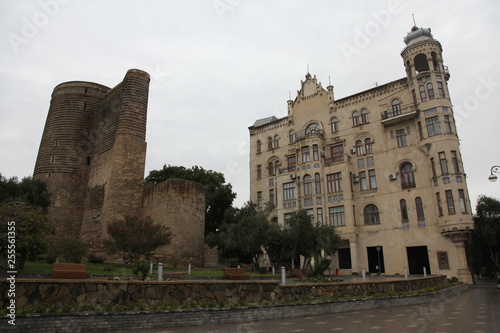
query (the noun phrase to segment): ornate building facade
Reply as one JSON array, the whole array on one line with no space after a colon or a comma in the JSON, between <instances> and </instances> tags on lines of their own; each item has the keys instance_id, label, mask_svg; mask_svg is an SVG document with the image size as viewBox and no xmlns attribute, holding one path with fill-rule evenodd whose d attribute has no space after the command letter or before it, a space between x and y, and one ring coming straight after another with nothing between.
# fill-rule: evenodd
<instances>
[{"instance_id":1,"label":"ornate building facade","mask_svg":"<svg viewBox=\"0 0 500 333\"><path fill-rule=\"evenodd\" d=\"M333 269L338 268L343 275L358 272L365 268L367 272L387 274L404 274L405 267L410 274L444 274L457 277L465 282L472 282L466 258L465 242L473 224L465 173L463 167L451 100L447 85L450 75L443 61L441 43L432 36L430 29L413 27L404 40L406 46L401 53L406 71L406 77L336 100L333 86L322 87L315 76L307 73L295 99L288 101L288 115L282 118L271 117L258 120L249 128L251 145L250 158L250 178L251 200L262 207L268 202L274 204L271 220L284 226L293 211L305 208L315 223L334 225L344 242L332 264Z\"/></svg>"},{"instance_id":2,"label":"ornate building facade","mask_svg":"<svg viewBox=\"0 0 500 333\"><path fill-rule=\"evenodd\" d=\"M78 237L90 245L91 254L104 255L102 244L107 235L107 225L126 216L151 216L155 222L168 226L174 235L171 245L159 249L156 254L166 263L176 260L185 265L189 262L198 266L204 266L204 235L205 197L203 185L179 179L170 180L154 185L144 183L147 112L150 76L145 72L134 69L127 72L123 81L113 88L90 82L73 81L60 84L54 89L34 171L34 178L42 179L47 182L52 202L48 215L56 226L56 234L60 237Z\"/></svg>"}]
</instances>

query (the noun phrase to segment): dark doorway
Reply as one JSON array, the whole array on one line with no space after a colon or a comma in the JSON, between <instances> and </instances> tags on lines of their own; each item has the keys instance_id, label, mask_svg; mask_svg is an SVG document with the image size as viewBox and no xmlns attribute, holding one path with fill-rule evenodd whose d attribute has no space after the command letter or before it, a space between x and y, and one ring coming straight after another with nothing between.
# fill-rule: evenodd
<instances>
[{"instance_id":1,"label":"dark doorway","mask_svg":"<svg viewBox=\"0 0 500 333\"><path fill-rule=\"evenodd\" d=\"M350 269L352 268L351 257L350 248L340 248L342 249L338 249L338 253L339 267L341 269Z\"/></svg>"},{"instance_id":2,"label":"dark doorway","mask_svg":"<svg viewBox=\"0 0 500 333\"><path fill-rule=\"evenodd\" d=\"M409 274L423 274L423 267L426 267L426 273L431 275L428 252L427 246L417 246L413 247L407 247L407 253L409 269Z\"/></svg>"},{"instance_id":3,"label":"dark doorway","mask_svg":"<svg viewBox=\"0 0 500 333\"><path fill-rule=\"evenodd\" d=\"M383 251L383 247L381 246L376 246L372 247L367 247L368 262L369 270L370 273L385 273L384 258Z\"/></svg>"}]
</instances>

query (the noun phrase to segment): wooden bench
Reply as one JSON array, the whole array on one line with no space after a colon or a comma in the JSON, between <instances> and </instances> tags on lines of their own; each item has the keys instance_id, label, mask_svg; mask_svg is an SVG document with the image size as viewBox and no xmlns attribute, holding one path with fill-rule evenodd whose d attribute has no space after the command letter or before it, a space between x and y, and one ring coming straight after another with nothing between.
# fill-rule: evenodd
<instances>
[{"instance_id":1,"label":"wooden bench","mask_svg":"<svg viewBox=\"0 0 500 333\"><path fill-rule=\"evenodd\" d=\"M250 276L246 273L244 268L224 268L223 270L224 278L231 280L246 280L250 278Z\"/></svg>"},{"instance_id":2,"label":"wooden bench","mask_svg":"<svg viewBox=\"0 0 500 333\"><path fill-rule=\"evenodd\" d=\"M87 279L86 264L66 263L54 263L53 266L52 278L75 279Z\"/></svg>"}]
</instances>

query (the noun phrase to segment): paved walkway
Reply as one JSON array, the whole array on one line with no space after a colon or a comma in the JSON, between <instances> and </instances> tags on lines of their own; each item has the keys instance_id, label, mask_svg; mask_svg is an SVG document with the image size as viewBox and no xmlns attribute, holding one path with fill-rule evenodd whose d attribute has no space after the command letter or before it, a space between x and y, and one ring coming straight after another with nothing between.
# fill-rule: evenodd
<instances>
[{"instance_id":1,"label":"paved walkway","mask_svg":"<svg viewBox=\"0 0 500 333\"><path fill-rule=\"evenodd\" d=\"M360 332L437 333L500 333L500 289L497 289L496 281L483 279L478 281L469 291L455 298L426 304L369 310L334 314L261 321L246 323L222 324L174 328L141 330L141 332L152 333L257 333L289 333L312 332L316 333L347 332Z\"/></svg>"}]
</instances>

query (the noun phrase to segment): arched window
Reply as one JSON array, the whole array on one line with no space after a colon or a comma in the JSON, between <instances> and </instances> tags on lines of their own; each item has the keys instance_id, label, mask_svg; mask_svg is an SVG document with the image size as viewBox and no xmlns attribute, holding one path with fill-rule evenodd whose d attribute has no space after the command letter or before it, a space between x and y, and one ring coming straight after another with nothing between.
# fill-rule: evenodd
<instances>
[{"instance_id":1,"label":"arched window","mask_svg":"<svg viewBox=\"0 0 500 333\"><path fill-rule=\"evenodd\" d=\"M273 147L273 139L272 137L268 137L268 150L271 150Z\"/></svg>"},{"instance_id":2,"label":"arched window","mask_svg":"<svg viewBox=\"0 0 500 333\"><path fill-rule=\"evenodd\" d=\"M357 140L356 143L356 150L357 156L361 156L365 154L363 152L363 148L362 141L361 140Z\"/></svg>"},{"instance_id":3,"label":"arched window","mask_svg":"<svg viewBox=\"0 0 500 333\"><path fill-rule=\"evenodd\" d=\"M398 99L394 99L392 102L392 108L393 116L396 116L401 114L401 108L400 101Z\"/></svg>"},{"instance_id":4,"label":"arched window","mask_svg":"<svg viewBox=\"0 0 500 333\"><path fill-rule=\"evenodd\" d=\"M321 134L321 129L320 125L316 123L311 123L306 129L306 136L317 135Z\"/></svg>"},{"instance_id":5,"label":"arched window","mask_svg":"<svg viewBox=\"0 0 500 333\"><path fill-rule=\"evenodd\" d=\"M404 222L408 221L408 213L407 209L406 200L405 199L401 199L400 201L400 205L401 217L402 221Z\"/></svg>"},{"instance_id":6,"label":"arched window","mask_svg":"<svg viewBox=\"0 0 500 333\"><path fill-rule=\"evenodd\" d=\"M415 70L419 73L423 71L429 71L429 65L427 60L427 56L425 54L421 53L422 54L418 54L414 59L415 66Z\"/></svg>"},{"instance_id":7,"label":"arched window","mask_svg":"<svg viewBox=\"0 0 500 333\"><path fill-rule=\"evenodd\" d=\"M380 224L379 211L377 206L372 204L368 204L370 205L365 206L363 211L364 219L364 223L367 224Z\"/></svg>"},{"instance_id":8,"label":"arched window","mask_svg":"<svg viewBox=\"0 0 500 333\"><path fill-rule=\"evenodd\" d=\"M373 153L372 142L370 138L366 138L365 141L365 150L366 154L371 154Z\"/></svg>"},{"instance_id":9,"label":"arched window","mask_svg":"<svg viewBox=\"0 0 500 333\"><path fill-rule=\"evenodd\" d=\"M316 194L320 194L321 192L321 180L320 175L321 174L317 173L315 175L315 190Z\"/></svg>"},{"instance_id":10,"label":"arched window","mask_svg":"<svg viewBox=\"0 0 500 333\"><path fill-rule=\"evenodd\" d=\"M280 136L276 135L274 137L274 148L278 148L279 146L279 137Z\"/></svg>"},{"instance_id":11,"label":"arched window","mask_svg":"<svg viewBox=\"0 0 500 333\"><path fill-rule=\"evenodd\" d=\"M290 130L289 133L289 143L291 144L295 143L296 139L296 135L294 130Z\"/></svg>"},{"instance_id":12,"label":"arched window","mask_svg":"<svg viewBox=\"0 0 500 333\"><path fill-rule=\"evenodd\" d=\"M256 151L257 153L261 153L262 147L262 142L259 140L257 140L257 146Z\"/></svg>"},{"instance_id":13,"label":"arched window","mask_svg":"<svg viewBox=\"0 0 500 333\"><path fill-rule=\"evenodd\" d=\"M420 96L422 101L426 101L427 99L425 88L422 84L420 87L419 85Z\"/></svg>"},{"instance_id":14,"label":"arched window","mask_svg":"<svg viewBox=\"0 0 500 333\"><path fill-rule=\"evenodd\" d=\"M359 124L359 115L357 111L354 111L352 114L353 127L354 126L358 126Z\"/></svg>"},{"instance_id":15,"label":"arched window","mask_svg":"<svg viewBox=\"0 0 500 333\"><path fill-rule=\"evenodd\" d=\"M271 162L268 164L268 168L269 176L274 176L275 174L274 168L274 164L275 163Z\"/></svg>"},{"instance_id":16,"label":"arched window","mask_svg":"<svg viewBox=\"0 0 500 333\"><path fill-rule=\"evenodd\" d=\"M312 179L310 175L305 175L303 179L304 187L304 195L312 195Z\"/></svg>"},{"instance_id":17,"label":"arched window","mask_svg":"<svg viewBox=\"0 0 500 333\"><path fill-rule=\"evenodd\" d=\"M416 186L414 176L413 167L411 163L407 162L402 165L400 170L401 176L401 184L403 189L410 188L412 188Z\"/></svg>"},{"instance_id":18,"label":"arched window","mask_svg":"<svg viewBox=\"0 0 500 333\"><path fill-rule=\"evenodd\" d=\"M335 117L331 119L331 128L333 133L338 131L338 121L336 117Z\"/></svg>"},{"instance_id":19,"label":"arched window","mask_svg":"<svg viewBox=\"0 0 500 333\"><path fill-rule=\"evenodd\" d=\"M430 83L427 83L427 90L429 98L430 99L434 99L434 94L433 87L432 83L428 82Z\"/></svg>"},{"instance_id":20,"label":"arched window","mask_svg":"<svg viewBox=\"0 0 500 333\"><path fill-rule=\"evenodd\" d=\"M417 215L417 219L420 221L426 220L425 219L423 205L421 197L416 197L415 200L416 209Z\"/></svg>"},{"instance_id":21,"label":"arched window","mask_svg":"<svg viewBox=\"0 0 500 333\"><path fill-rule=\"evenodd\" d=\"M363 123L364 124L369 122L368 113L367 109L362 109L361 112L361 123Z\"/></svg>"}]
</instances>

